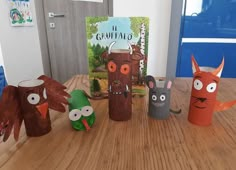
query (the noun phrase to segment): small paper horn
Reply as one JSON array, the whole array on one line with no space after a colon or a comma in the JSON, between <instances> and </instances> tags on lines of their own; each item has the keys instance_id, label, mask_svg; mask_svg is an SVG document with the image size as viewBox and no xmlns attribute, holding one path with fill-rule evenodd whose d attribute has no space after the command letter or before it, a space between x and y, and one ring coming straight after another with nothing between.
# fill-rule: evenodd
<instances>
[{"instance_id":1,"label":"small paper horn","mask_svg":"<svg viewBox=\"0 0 236 170\"><path fill-rule=\"evenodd\" d=\"M112 53L111 52L112 46L117 42L113 41L115 42L112 42L109 46L108 54Z\"/></svg>"},{"instance_id":2,"label":"small paper horn","mask_svg":"<svg viewBox=\"0 0 236 170\"><path fill-rule=\"evenodd\" d=\"M131 44L128 42L129 47L130 51L131 56L133 54L133 50Z\"/></svg>"}]
</instances>

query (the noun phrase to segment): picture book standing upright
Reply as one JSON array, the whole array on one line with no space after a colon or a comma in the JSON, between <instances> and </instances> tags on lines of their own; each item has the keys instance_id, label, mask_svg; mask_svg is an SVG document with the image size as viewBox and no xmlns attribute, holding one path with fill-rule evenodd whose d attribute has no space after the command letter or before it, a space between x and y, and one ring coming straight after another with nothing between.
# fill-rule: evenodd
<instances>
[{"instance_id":1,"label":"picture book standing upright","mask_svg":"<svg viewBox=\"0 0 236 170\"><path fill-rule=\"evenodd\" d=\"M146 74L147 66L148 51L149 19L145 17L86 17L87 41L89 69L90 87L91 95L96 97L109 96L109 114L111 119L116 120L127 120L131 118L132 108L131 102L132 96L136 94L141 95L145 94L145 87L144 78Z\"/></svg>"}]
</instances>

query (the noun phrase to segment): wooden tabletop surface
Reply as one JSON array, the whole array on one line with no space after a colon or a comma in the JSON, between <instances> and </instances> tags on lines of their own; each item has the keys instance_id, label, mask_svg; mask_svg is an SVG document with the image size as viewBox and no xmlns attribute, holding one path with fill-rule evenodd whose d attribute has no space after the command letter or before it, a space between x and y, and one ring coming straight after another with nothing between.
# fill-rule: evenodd
<instances>
[{"instance_id":1,"label":"wooden tabletop surface","mask_svg":"<svg viewBox=\"0 0 236 170\"><path fill-rule=\"evenodd\" d=\"M196 126L188 122L187 117L192 81L188 78L177 78L172 86L171 97L171 108L182 108L182 114L178 115L171 115L168 120L155 120L147 116L147 97L133 96L133 106L132 119L124 122L118 122L110 120L108 116L108 100L90 101L96 113L96 121L92 129L88 132L82 131L75 131L71 126L68 117L68 112L64 113L59 113L51 111L52 127L52 131L44 136L38 137L26 137L24 127L22 127L19 142L14 142L12 134L8 141L0 144L0 169L15 170L28 170L38 169L42 170L63 169L84 169L88 170L109 169L111 170L116 169L124 170L139 169L143 170L158 169L163 170L168 169L173 170L198 169L202 170L206 169L221 170L229 169L236 170L236 106L226 111L215 113L213 118L212 125L205 127ZM221 79L218 95L218 100L225 101L236 99L236 79ZM68 87L69 92L75 89L83 89L88 91L89 84L87 76L76 76L64 84Z\"/></svg>"}]
</instances>

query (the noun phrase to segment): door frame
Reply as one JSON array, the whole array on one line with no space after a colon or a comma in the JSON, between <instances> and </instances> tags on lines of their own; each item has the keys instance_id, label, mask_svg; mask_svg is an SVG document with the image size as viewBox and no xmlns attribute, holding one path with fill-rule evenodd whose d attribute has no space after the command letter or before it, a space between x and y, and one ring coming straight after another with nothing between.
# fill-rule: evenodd
<instances>
[{"instance_id":1,"label":"door frame","mask_svg":"<svg viewBox=\"0 0 236 170\"><path fill-rule=\"evenodd\" d=\"M185 5L185 1L187 0L172 0L171 9L171 16L170 25L169 38L168 53L167 58L166 77L167 77L173 80L176 76L177 70L177 65L179 52L181 44L181 37L182 21L183 5Z\"/></svg>"},{"instance_id":2,"label":"door frame","mask_svg":"<svg viewBox=\"0 0 236 170\"><path fill-rule=\"evenodd\" d=\"M36 17L38 30L40 45L41 52L42 58L42 62L43 66L44 74L50 77L52 77L51 64L49 49L48 42L48 38L46 25L46 21L44 7L44 0L36 0L34 1L35 5ZM108 0L108 16L113 16L113 0Z\"/></svg>"}]
</instances>

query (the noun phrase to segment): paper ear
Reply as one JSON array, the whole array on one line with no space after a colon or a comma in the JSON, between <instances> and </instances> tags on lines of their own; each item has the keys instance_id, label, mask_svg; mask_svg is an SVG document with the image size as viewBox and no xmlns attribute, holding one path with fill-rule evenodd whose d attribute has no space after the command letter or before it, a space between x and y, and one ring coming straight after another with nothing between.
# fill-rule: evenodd
<instances>
[{"instance_id":1,"label":"paper ear","mask_svg":"<svg viewBox=\"0 0 236 170\"><path fill-rule=\"evenodd\" d=\"M193 75L195 72L199 72L200 70L200 69L193 55L192 56L192 67Z\"/></svg>"},{"instance_id":2,"label":"paper ear","mask_svg":"<svg viewBox=\"0 0 236 170\"><path fill-rule=\"evenodd\" d=\"M221 76L222 70L223 72L224 62L224 58L223 58L221 63L219 67L212 72L212 74L220 78Z\"/></svg>"},{"instance_id":3,"label":"paper ear","mask_svg":"<svg viewBox=\"0 0 236 170\"><path fill-rule=\"evenodd\" d=\"M145 78L145 82L148 87L148 88L152 89L156 87L156 82L154 78L155 77L150 76L152 75L147 75Z\"/></svg>"},{"instance_id":4,"label":"paper ear","mask_svg":"<svg viewBox=\"0 0 236 170\"><path fill-rule=\"evenodd\" d=\"M172 82L169 80L167 84L167 89L170 89L172 85Z\"/></svg>"}]
</instances>

